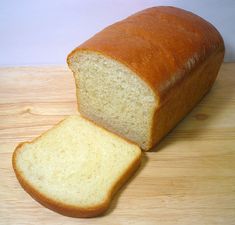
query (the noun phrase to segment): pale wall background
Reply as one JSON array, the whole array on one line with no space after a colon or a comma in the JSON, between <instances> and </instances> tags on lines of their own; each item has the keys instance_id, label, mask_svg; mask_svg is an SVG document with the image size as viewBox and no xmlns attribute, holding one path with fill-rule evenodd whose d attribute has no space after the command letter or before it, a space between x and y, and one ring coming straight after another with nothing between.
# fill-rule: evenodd
<instances>
[{"instance_id":1,"label":"pale wall background","mask_svg":"<svg viewBox=\"0 0 235 225\"><path fill-rule=\"evenodd\" d=\"M34 65L57 64L65 64L66 55L75 47L106 26L124 18L131 14L148 7L160 5L174 5L196 13L214 24L221 33L224 38L226 47L226 52L225 61L235 61L235 0L181 0L177 1L171 0L98 0L36 0L0 0L0 66L16 65Z\"/></svg>"}]
</instances>

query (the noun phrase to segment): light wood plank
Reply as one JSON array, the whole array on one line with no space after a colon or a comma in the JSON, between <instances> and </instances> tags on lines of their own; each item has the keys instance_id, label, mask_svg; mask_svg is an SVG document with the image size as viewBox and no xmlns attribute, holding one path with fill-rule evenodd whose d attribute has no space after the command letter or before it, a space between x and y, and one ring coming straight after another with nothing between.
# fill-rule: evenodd
<instances>
[{"instance_id":1,"label":"light wood plank","mask_svg":"<svg viewBox=\"0 0 235 225\"><path fill-rule=\"evenodd\" d=\"M230 225L235 225L235 75L235 64L230 63L222 66L218 79L210 92L188 116L152 151L145 153L141 167L131 180L125 185L115 197L110 209L104 216L91 219L78 219L65 217L55 213L43 207L23 191L16 179L11 164L11 158L13 150L19 142L31 140L51 127L66 116L77 112L74 81L71 73L64 67L34 67L0 68L0 224L5 225L18 224L22 225L53 224L59 225L72 224L137 224L182 225L186 224L215 225L219 224Z\"/></svg>"}]
</instances>

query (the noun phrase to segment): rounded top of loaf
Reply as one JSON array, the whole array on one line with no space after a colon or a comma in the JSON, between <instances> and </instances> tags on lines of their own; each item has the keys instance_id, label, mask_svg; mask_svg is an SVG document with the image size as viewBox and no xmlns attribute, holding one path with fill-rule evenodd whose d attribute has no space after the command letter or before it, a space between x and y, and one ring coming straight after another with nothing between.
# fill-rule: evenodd
<instances>
[{"instance_id":1,"label":"rounded top of loaf","mask_svg":"<svg viewBox=\"0 0 235 225\"><path fill-rule=\"evenodd\" d=\"M220 52L224 55L224 45L223 40L220 34L213 25L200 17L188 11L174 7L164 6L146 9L135 14L106 28L92 37L73 51L68 57L68 65L71 59L77 51L95 51L112 58L124 64L133 71L151 87L158 98L160 102L164 101L167 91L179 82L205 60L212 55Z\"/></svg>"}]
</instances>

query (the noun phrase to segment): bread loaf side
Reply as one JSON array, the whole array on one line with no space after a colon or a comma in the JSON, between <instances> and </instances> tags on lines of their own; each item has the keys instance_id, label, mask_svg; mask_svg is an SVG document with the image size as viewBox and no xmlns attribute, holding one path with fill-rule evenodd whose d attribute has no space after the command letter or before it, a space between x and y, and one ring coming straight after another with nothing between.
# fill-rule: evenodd
<instances>
[{"instance_id":1,"label":"bread loaf side","mask_svg":"<svg viewBox=\"0 0 235 225\"><path fill-rule=\"evenodd\" d=\"M222 37L212 25L200 17L190 12L173 7L153 7L135 14L106 28L78 47L67 57L68 64L74 74L77 89L78 109L85 116L112 131L135 142L144 150L148 150L162 139L195 105L208 91L215 80L224 56L224 45Z\"/></svg>"}]
</instances>

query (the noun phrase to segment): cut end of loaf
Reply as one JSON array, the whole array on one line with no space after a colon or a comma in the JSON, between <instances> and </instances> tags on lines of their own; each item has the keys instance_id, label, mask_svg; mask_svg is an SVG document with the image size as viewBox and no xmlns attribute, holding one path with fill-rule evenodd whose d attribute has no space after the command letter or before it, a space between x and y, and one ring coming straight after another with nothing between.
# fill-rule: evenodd
<instances>
[{"instance_id":1,"label":"cut end of loaf","mask_svg":"<svg viewBox=\"0 0 235 225\"><path fill-rule=\"evenodd\" d=\"M111 198L114 193L130 176L138 167L140 163L141 152L140 148L101 128L79 116L71 116L32 142L21 145L17 148L13 156L13 166L18 179L25 190L34 198L47 207L64 215L78 217L90 217L98 215L102 213L108 208Z\"/></svg>"},{"instance_id":2,"label":"cut end of loaf","mask_svg":"<svg viewBox=\"0 0 235 225\"><path fill-rule=\"evenodd\" d=\"M138 144L142 149L147 150L151 147L152 125L154 113L158 103L155 95L148 85L142 80L132 71L125 65L115 60L96 52L82 50L74 53L68 57L68 63L74 74L77 88L78 107L80 112L87 117L108 129Z\"/></svg>"}]
</instances>

